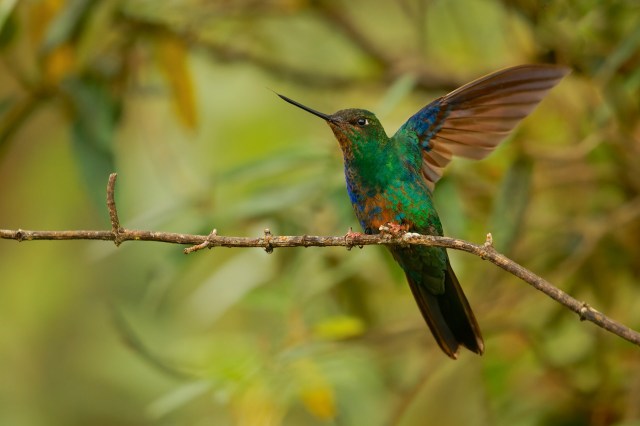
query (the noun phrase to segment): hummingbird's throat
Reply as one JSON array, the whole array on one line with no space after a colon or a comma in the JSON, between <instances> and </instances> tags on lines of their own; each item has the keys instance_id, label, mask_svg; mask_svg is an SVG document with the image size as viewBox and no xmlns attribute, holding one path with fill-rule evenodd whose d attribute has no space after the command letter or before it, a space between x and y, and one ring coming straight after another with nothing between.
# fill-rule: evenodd
<instances>
[{"instance_id":1,"label":"hummingbird's throat","mask_svg":"<svg viewBox=\"0 0 640 426\"><path fill-rule=\"evenodd\" d=\"M349 128L346 128L336 123L332 122L328 122L341 148L346 159L352 157L352 144L350 140L350 134L353 133Z\"/></svg>"}]
</instances>

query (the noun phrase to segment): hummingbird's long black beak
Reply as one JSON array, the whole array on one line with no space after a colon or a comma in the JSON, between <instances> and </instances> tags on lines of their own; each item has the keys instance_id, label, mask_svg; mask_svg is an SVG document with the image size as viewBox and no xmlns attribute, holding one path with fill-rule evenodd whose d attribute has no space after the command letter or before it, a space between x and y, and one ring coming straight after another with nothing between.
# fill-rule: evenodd
<instances>
[{"instance_id":1,"label":"hummingbird's long black beak","mask_svg":"<svg viewBox=\"0 0 640 426\"><path fill-rule=\"evenodd\" d=\"M334 122L334 120L332 116L325 114L310 108L295 101L283 95L276 93L280 98L289 103L300 108L329 122Z\"/></svg>"}]
</instances>

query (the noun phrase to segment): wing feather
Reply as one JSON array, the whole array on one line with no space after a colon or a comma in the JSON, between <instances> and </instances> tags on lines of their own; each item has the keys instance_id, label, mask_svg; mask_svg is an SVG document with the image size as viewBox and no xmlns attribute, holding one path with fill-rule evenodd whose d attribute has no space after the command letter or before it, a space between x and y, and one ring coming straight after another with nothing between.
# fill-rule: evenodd
<instances>
[{"instance_id":1,"label":"wing feather","mask_svg":"<svg viewBox=\"0 0 640 426\"><path fill-rule=\"evenodd\" d=\"M431 189L440 178L444 169L454 156L482 159L492 152L498 145L517 125L520 121L530 114L547 93L569 72L569 68L553 65L523 65L502 70L473 81L438 99L426 106L408 120L398 131L394 137L401 136L419 144L422 149L423 160L422 173Z\"/></svg>"}]
</instances>

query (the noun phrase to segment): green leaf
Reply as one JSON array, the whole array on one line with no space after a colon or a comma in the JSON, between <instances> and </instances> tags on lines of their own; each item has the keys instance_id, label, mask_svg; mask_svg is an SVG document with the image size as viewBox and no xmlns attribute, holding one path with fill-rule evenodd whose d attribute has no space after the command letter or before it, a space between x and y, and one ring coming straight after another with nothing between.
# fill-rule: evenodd
<instances>
[{"instance_id":1,"label":"green leaf","mask_svg":"<svg viewBox=\"0 0 640 426\"><path fill-rule=\"evenodd\" d=\"M389 113L399 102L408 96L415 87L416 83L416 78L410 74L404 74L397 78L393 83L384 96L377 109L379 117L383 117Z\"/></svg>"},{"instance_id":2,"label":"green leaf","mask_svg":"<svg viewBox=\"0 0 640 426\"><path fill-rule=\"evenodd\" d=\"M91 8L90 7L95 0L72 0L61 11L48 26L42 48L45 53L51 51L72 38L77 33L84 23Z\"/></svg>"},{"instance_id":3,"label":"green leaf","mask_svg":"<svg viewBox=\"0 0 640 426\"><path fill-rule=\"evenodd\" d=\"M211 390L211 384L209 381L201 380L199 381L191 382L177 388L167 394L162 396L150 404L148 408L148 413L152 418L157 419L162 417L180 408L200 396Z\"/></svg>"},{"instance_id":4,"label":"green leaf","mask_svg":"<svg viewBox=\"0 0 640 426\"><path fill-rule=\"evenodd\" d=\"M274 262L265 253L255 250L246 250L241 253L237 254L221 265L203 282L196 289L186 302L185 307L191 317L200 323L209 325L214 323L252 290L270 280L276 273Z\"/></svg>"},{"instance_id":5,"label":"green leaf","mask_svg":"<svg viewBox=\"0 0 640 426\"><path fill-rule=\"evenodd\" d=\"M198 125L198 115L197 104L193 80L189 64L189 52L187 43L183 40L174 36L164 36L157 39L157 53L159 66L164 75L171 92L172 102L179 118L181 123L190 130L194 130Z\"/></svg>"},{"instance_id":6,"label":"green leaf","mask_svg":"<svg viewBox=\"0 0 640 426\"><path fill-rule=\"evenodd\" d=\"M291 367L292 373L297 379L299 390L299 397L308 411L317 418L325 421L334 419L337 414L337 408L335 398L335 391L333 386L329 381L324 372L316 362L312 358L303 357L292 363Z\"/></svg>"},{"instance_id":7,"label":"green leaf","mask_svg":"<svg viewBox=\"0 0 640 426\"><path fill-rule=\"evenodd\" d=\"M467 218L464 212L464 208L461 195L453 181L446 176L438 182L434 195L436 207L439 215L442 219L445 235L456 237L461 237L465 235L468 224Z\"/></svg>"},{"instance_id":8,"label":"green leaf","mask_svg":"<svg viewBox=\"0 0 640 426\"><path fill-rule=\"evenodd\" d=\"M491 222L491 229L495 246L498 251L508 254L512 249L523 222L530 196L533 165L531 159L521 155L510 167L503 182L500 192L496 200Z\"/></svg>"},{"instance_id":9,"label":"green leaf","mask_svg":"<svg viewBox=\"0 0 640 426\"><path fill-rule=\"evenodd\" d=\"M321 337L330 340L337 340L351 338L362 334L365 330L365 325L361 318L345 315L337 315L322 320L322 321L314 325L314 332Z\"/></svg>"},{"instance_id":10,"label":"green leaf","mask_svg":"<svg viewBox=\"0 0 640 426\"><path fill-rule=\"evenodd\" d=\"M622 39L618 45L611 54L607 55L606 59L597 71L597 77L605 80L609 80L617 72L619 68L635 54L637 53L640 46L640 27L637 27L632 33Z\"/></svg>"},{"instance_id":11,"label":"green leaf","mask_svg":"<svg viewBox=\"0 0 640 426\"><path fill-rule=\"evenodd\" d=\"M65 82L64 86L71 102L73 115L72 132L72 146L78 161L79 168L96 205L100 206L104 204L104 188L108 175L115 170L112 147L116 128L120 116L121 105L119 100L111 94L107 86L101 82L90 78L84 78Z\"/></svg>"},{"instance_id":12,"label":"green leaf","mask_svg":"<svg viewBox=\"0 0 640 426\"><path fill-rule=\"evenodd\" d=\"M0 1L0 49L6 47L13 39L17 31L17 23L14 11L17 0L6 0L4 1Z\"/></svg>"}]
</instances>

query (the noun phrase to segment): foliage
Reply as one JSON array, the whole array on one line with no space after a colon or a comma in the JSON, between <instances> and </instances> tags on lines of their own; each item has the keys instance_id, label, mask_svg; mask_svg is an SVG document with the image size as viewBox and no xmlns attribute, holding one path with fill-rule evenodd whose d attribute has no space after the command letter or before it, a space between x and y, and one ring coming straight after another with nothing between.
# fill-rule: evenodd
<instances>
[{"instance_id":1,"label":"foliage","mask_svg":"<svg viewBox=\"0 0 640 426\"><path fill-rule=\"evenodd\" d=\"M483 163L456 159L435 191L447 235L479 241L492 231L499 248L543 277L635 329L640 329L640 101L640 7L633 1L456 0L355 2L284 0L265 2L29 0L3 2L0 14L0 228L59 229L110 228L103 197L109 171L119 172L119 215L126 227L208 234L214 227L226 235L259 235L266 226L276 234L342 234L356 224L344 188L339 151L327 126L279 101L269 87L325 112L358 106L376 111L390 133L429 100L486 72L523 62L558 62L575 70L503 146ZM282 249L268 255L259 250L217 250L184 256L178 248L142 243L114 247L101 243L68 242L16 243L0 243L0 423L13 425L92 424L382 425L445 424L638 424L640 420L640 352L630 345L589 325L498 269L457 252L451 256L483 330L488 348L483 358L466 353L455 363L439 352L421 319L398 267L382 249Z\"/></svg>"}]
</instances>

